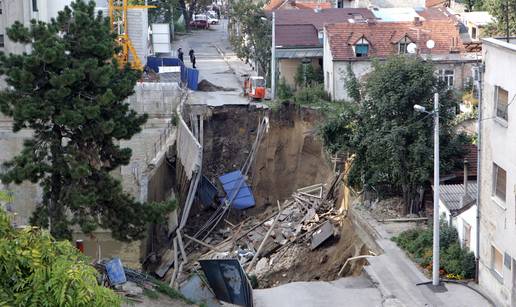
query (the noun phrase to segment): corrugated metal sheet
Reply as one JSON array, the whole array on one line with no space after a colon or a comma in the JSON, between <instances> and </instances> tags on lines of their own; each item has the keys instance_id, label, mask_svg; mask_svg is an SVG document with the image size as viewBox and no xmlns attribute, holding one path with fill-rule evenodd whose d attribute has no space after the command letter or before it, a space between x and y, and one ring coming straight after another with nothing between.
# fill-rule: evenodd
<instances>
[{"instance_id":1,"label":"corrugated metal sheet","mask_svg":"<svg viewBox=\"0 0 516 307\"><path fill-rule=\"evenodd\" d=\"M452 185L440 185L440 199L443 204L451 211L459 210L463 207L462 200L464 193L464 184L456 184ZM468 195L472 200L476 200L477 190L477 185L476 181L468 181Z\"/></svg>"},{"instance_id":2,"label":"corrugated metal sheet","mask_svg":"<svg viewBox=\"0 0 516 307\"><path fill-rule=\"evenodd\" d=\"M127 18L128 28L127 32L142 64L144 67L147 61L148 51L148 20L147 9L130 9L127 14ZM130 60L132 60L132 55L130 55Z\"/></svg>"},{"instance_id":3,"label":"corrugated metal sheet","mask_svg":"<svg viewBox=\"0 0 516 307\"><path fill-rule=\"evenodd\" d=\"M251 190L247 183L246 183L240 170L239 170L222 175L218 178L222 184L223 188L227 195L227 199L230 201L239 186L241 186L232 203L232 207L238 209L246 209L255 206L255 200ZM225 203L224 202L224 198L221 198L221 204ZM240 183L243 179L243 181L240 185Z\"/></svg>"}]
</instances>

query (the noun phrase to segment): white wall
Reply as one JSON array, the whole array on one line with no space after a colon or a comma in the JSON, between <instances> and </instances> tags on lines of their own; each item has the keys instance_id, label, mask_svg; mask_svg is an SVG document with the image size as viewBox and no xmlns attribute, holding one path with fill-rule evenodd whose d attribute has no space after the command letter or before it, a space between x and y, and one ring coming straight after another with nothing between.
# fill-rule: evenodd
<instances>
[{"instance_id":1,"label":"white wall","mask_svg":"<svg viewBox=\"0 0 516 307\"><path fill-rule=\"evenodd\" d=\"M482 123L481 186L480 209L481 213L480 234L480 285L501 302L501 306L516 306L516 289L514 285L516 281L513 276L516 268L511 269L504 266L502 277L498 278L491 268L492 253L491 249L492 245L510 256L514 267L516 255L516 220L515 213L516 165L516 103L512 103L509 107L509 120L505 124L496 119L494 99L496 84L509 91L509 102L514 101L516 93L516 83L513 78L516 70L516 44L508 44L492 39L484 39L483 44L483 58L485 65L482 108L484 119ZM501 204L492 197L493 185L493 161L507 171L506 198L506 204Z\"/></svg>"},{"instance_id":2,"label":"white wall","mask_svg":"<svg viewBox=\"0 0 516 307\"><path fill-rule=\"evenodd\" d=\"M365 75L371 71L372 65L371 61L334 61L332 67L333 75L331 83L332 89L330 93L333 100L350 100L346 88L346 82L348 65L351 65L353 73L358 80L361 80Z\"/></svg>"},{"instance_id":3,"label":"white wall","mask_svg":"<svg viewBox=\"0 0 516 307\"><path fill-rule=\"evenodd\" d=\"M333 73L334 75L333 68L333 58L330 50L328 36L327 36L326 28L324 29L323 46L323 65L324 83L324 87L327 93L329 93L333 100L334 93L333 95Z\"/></svg>"},{"instance_id":4,"label":"white wall","mask_svg":"<svg viewBox=\"0 0 516 307\"><path fill-rule=\"evenodd\" d=\"M477 213L477 206L473 205L467 210L463 212L456 217L455 216L456 223L455 223L461 245L462 247L462 242L464 242L464 222L471 226L470 235L470 246L469 250L476 254L477 236L476 237L477 231L476 215Z\"/></svg>"}]
</instances>

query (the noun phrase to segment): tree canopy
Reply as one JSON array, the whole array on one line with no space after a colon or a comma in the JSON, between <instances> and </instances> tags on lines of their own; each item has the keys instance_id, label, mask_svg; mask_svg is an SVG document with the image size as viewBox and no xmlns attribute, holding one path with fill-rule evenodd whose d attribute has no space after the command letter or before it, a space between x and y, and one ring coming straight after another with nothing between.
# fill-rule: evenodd
<instances>
[{"instance_id":1,"label":"tree canopy","mask_svg":"<svg viewBox=\"0 0 516 307\"><path fill-rule=\"evenodd\" d=\"M96 270L88 263L88 259L67 241L55 241L48 232L35 227L29 227L19 230L14 229L4 211L0 209L0 306L120 306L121 298L109 289L98 285Z\"/></svg>"},{"instance_id":2,"label":"tree canopy","mask_svg":"<svg viewBox=\"0 0 516 307\"><path fill-rule=\"evenodd\" d=\"M32 20L29 28L18 22L7 30L7 36L16 43L31 44L31 54L0 55L0 70L9 86L0 93L0 111L13 119L13 132L28 128L34 132L32 138L26 141L21 153L5 164L6 170L1 176L2 182L19 184L24 181L39 183L43 189L43 200L35 211L30 223L45 227L50 226L52 235L57 238L71 238L71 225L78 225L84 233L91 233L99 227L112 230L113 238L126 241L138 239L143 236L148 217L166 209L168 205L143 205L122 191L120 182L109 174L130 160L132 150L118 146L118 140L127 140L140 131L147 118L130 109L125 99L132 94L140 73L128 66L121 69L112 57L118 49L115 40L116 35L110 31L109 20L95 13L95 1L86 2L77 0L60 12L49 24Z\"/></svg>"},{"instance_id":3,"label":"tree canopy","mask_svg":"<svg viewBox=\"0 0 516 307\"><path fill-rule=\"evenodd\" d=\"M489 24L487 28L487 34L495 36L512 36L516 34L516 0L486 0L484 6L495 19L493 23Z\"/></svg>"},{"instance_id":4,"label":"tree canopy","mask_svg":"<svg viewBox=\"0 0 516 307\"><path fill-rule=\"evenodd\" d=\"M420 60L406 57L395 57L383 62L375 62L372 70L361 85L361 95L355 95L356 103L345 103L346 107L340 115L329 120L322 128L321 133L327 147L334 152L345 152L354 157L349 178L350 184L358 186L369 185L380 191L396 192L403 195L407 206L407 211L417 212L421 204L420 191L430 183L433 166L433 122L431 117L414 111L413 107L416 103L432 111L434 91L438 91L440 98L440 147L442 171L450 170L458 163L463 154L462 145L465 141L464 137L454 135L450 124L455 114L456 101L453 93L440 83L434 74L433 66Z\"/></svg>"},{"instance_id":5,"label":"tree canopy","mask_svg":"<svg viewBox=\"0 0 516 307\"><path fill-rule=\"evenodd\" d=\"M233 32L230 38L230 41L238 57L248 62L253 61L257 62L259 74L268 74L270 65L271 53L271 39L272 27L271 22L263 19L265 15L262 2L255 3L247 0L231 0L230 13L229 11L232 29Z\"/></svg>"}]
</instances>

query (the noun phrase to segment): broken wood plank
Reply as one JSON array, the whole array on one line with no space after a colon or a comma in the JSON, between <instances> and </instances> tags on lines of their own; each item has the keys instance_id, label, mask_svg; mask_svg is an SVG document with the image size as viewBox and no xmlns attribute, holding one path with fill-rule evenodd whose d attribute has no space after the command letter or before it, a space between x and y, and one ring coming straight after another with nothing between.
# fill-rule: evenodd
<instances>
[{"instance_id":1,"label":"broken wood plank","mask_svg":"<svg viewBox=\"0 0 516 307\"><path fill-rule=\"evenodd\" d=\"M427 221L428 219L428 217L420 217L416 218L396 218L390 219L376 220L379 222L408 222L423 221Z\"/></svg>"},{"instance_id":2,"label":"broken wood plank","mask_svg":"<svg viewBox=\"0 0 516 307\"><path fill-rule=\"evenodd\" d=\"M194 238L186 234L184 234L185 237L195 242L208 248L217 252L220 252L220 250L219 250L214 246L197 239Z\"/></svg>"},{"instance_id":3,"label":"broken wood plank","mask_svg":"<svg viewBox=\"0 0 516 307\"><path fill-rule=\"evenodd\" d=\"M269 237L276 223L277 222L281 212L281 206L279 202L280 201L277 202L278 208L278 213L272 224L266 234L264 238L258 248L250 263L250 264L247 269L250 271L254 265L262 250L265 243Z\"/></svg>"}]
</instances>

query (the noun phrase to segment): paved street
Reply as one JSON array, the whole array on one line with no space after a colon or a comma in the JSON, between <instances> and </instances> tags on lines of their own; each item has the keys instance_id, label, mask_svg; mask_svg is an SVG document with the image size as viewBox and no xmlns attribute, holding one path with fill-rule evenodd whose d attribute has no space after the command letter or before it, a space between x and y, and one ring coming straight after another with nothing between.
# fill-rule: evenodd
<instances>
[{"instance_id":1,"label":"paved street","mask_svg":"<svg viewBox=\"0 0 516 307\"><path fill-rule=\"evenodd\" d=\"M205 104L213 106L218 106L226 104L248 104L249 102L242 94L242 80L241 75L245 73L253 73L250 67L237 58L233 52L228 41L227 26L227 20L222 19L220 24L211 26L209 30L194 30L188 35L180 37L178 40L173 42L173 47L174 53L180 46L184 52L185 64L191 68L191 63L189 59L188 52L190 48L194 49L197 61L196 66L200 71L199 81L204 79L216 85L235 90L230 91L208 92L191 92L189 99L189 104Z\"/></svg>"}]
</instances>

